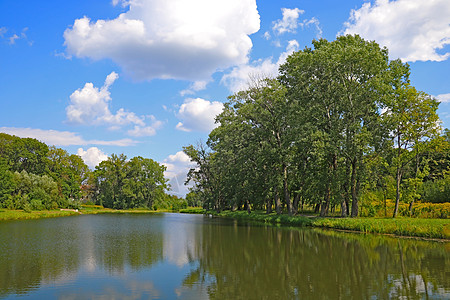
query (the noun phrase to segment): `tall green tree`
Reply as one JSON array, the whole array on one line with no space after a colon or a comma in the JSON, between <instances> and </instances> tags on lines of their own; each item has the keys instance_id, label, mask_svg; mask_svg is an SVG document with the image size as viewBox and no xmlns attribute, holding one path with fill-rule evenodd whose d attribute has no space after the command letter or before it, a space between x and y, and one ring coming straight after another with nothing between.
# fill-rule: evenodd
<instances>
[{"instance_id":1,"label":"tall green tree","mask_svg":"<svg viewBox=\"0 0 450 300\"><path fill-rule=\"evenodd\" d=\"M20 172L24 170L30 173L41 175L45 174L48 170L48 162L47 155L49 150L47 145L33 138L21 138L3 133L0 133L0 155L6 159L11 171L16 171Z\"/></svg>"},{"instance_id":2,"label":"tall green tree","mask_svg":"<svg viewBox=\"0 0 450 300\"><path fill-rule=\"evenodd\" d=\"M392 89L391 94L384 98L384 106L383 121L390 130L390 137L394 144L395 150L393 153L393 168L395 169L396 185L396 199L393 217L397 217L399 203L401 196L401 185L403 177L407 167L415 160L417 161L414 174L416 178L418 174L418 163L419 155L427 149L429 141L439 134L440 130L439 118L437 114L437 110L439 103L437 100L423 92L417 90L409 84L409 78L410 71L408 65L404 64L397 60L391 62Z\"/></svg>"},{"instance_id":3,"label":"tall green tree","mask_svg":"<svg viewBox=\"0 0 450 300\"><path fill-rule=\"evenodd\" d=\"M122 190L124 194L128 208L134 208L143 207L152 208L154 201L162 201L165 196L165 190L168 188L167 183L167 179L164 178L164 172L167 168L152 160L138 156L139 157L133 157L126 165L126 177L124 181Z\"/></svg>"},{"instance_id":4,"label":"tall green tree","mask_svg":"<svg viewBox=\"0 0 450 300\"><path fill-rule=\"evenodd\" d=\"M331 198L339 196L338 187L332 185L339 181L339 168L341 164L348 173L343 179L348 178L351 193L352 205L351 216L358 216L359 187L364 154L368 151L371 139L371 125L376 122L378 109L377 102L382 93L385 80L385 72L388 66L388 57L386 49L382 49L374 42L366 41L358 36L347 35L338 37L335 41L330 42L323 39L313 42L314 49L307 48L291 55L280 69L281 75L281 80L286 86L289 92L289 97L298 102L305 110L301 117L306 119L313 126L322 133L325 140L325 159L322 171L324 175L323 200L321 204L321 215L326 215L329 209ZM349 208L346 203L343 207L347 212Z\"/></svg>"},{"instance_id":5,"label":"tall green tree","mask_svg":"<svg viewBox=\"0 0 450 300\"><path fill-rule=\"evenodd\" d=\"M49 148L48 155L48 173L58 184L61 194L68 199L72 199L78 201L81 197L81 187L83 183L87 178L89 173L89 169L80 156L76 155L71 155L65 150L53 146Z\"/></svg>"}]
</instances>

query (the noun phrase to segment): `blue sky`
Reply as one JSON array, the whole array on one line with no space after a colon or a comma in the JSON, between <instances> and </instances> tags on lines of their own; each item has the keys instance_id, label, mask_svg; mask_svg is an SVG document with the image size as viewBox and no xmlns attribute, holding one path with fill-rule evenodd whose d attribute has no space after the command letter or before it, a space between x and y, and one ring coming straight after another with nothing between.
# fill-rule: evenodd
<instances>
[{"instance_id":1,"label":"blue sky","mask_svg":"<svg viewBox=\"0 0 450 300\"><path fill-rule=\"evenodd\" d=\"M450 2L446 0L427 1L417 0L342 1L284 0L149 0L45 1L1 0L0 6L0 131L23 137L32 137L79 155L92 167L113 153L123 153L130 157L140 155L165 164L174 192L182 194L186 191L181 185L189 164L187 157L181 152L183 146L206 140L209 132L214 126L213 120L230 94L246 86L249 75L276 76L278 66L292 52L311 45L311 40L322 37L333 41L338 34L355 33L388 47L391 59L400 58L411 65L413 86L440 99L439 113L444 127L450 127Z\"/></svg>"}]
</instances>

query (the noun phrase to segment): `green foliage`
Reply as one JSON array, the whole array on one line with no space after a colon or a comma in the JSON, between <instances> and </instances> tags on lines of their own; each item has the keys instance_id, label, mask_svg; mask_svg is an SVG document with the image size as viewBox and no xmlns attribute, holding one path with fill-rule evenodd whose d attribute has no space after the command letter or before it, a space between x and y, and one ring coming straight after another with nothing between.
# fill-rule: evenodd
<instances>
[{"instance_id":1,"label":"green foliage","mask_svg":"<svg viewBox=\"0 0 450 300\"><path fill-rule=\"evenodd\" d=\"M0 206L15 209L37 210L73 206L72 203L79 201L81 197L80 187L89 173L89 169L78 155L69 155L65 150L48 146L34 139L18 137L0 133Z\"/></svg>"},{"instance_id":2,"label":"green foliage","mask_svg":"<svg viewBox=\"0 0 450 300\"><path fill-rule=\"evenodd\" d=\"M297 226L305 226L329 228L335 229L357 231L365 233L370 233L391 234L399 236L407 236L442 239L450 239L450 224L448 220L430 219L420 219L400 218L396 219L378 218L328 218L312 217L296 216L292 217L285 215L269 214L265 214L261 212L253 212L253 213L225 211L218 213L212 211L208 213L224 217L247 220L269 223Z\"/></svg>"},{"instance_id":3,"label":"green foliage","mask_svg":"<svg viewBox=\"0 0 450 300\"><path fill-rule=\"evenodd\" d=\"M194 199L201 199L205 209L224 210L265 210L269 215L274 209L279 215L284 210L293 216L305 205L312 205L322 217L339 208L342 215L356 217L361 211L374 216L378 211L371 203L380 202L387 216L387 198L396 199L395 216L400 202L410 204L411 214L416 201L424 201L424 194L431 195L431 185L423 182L443 177L443 168L450 165L449 132L442 138L436 137L440 130L437 112L438 102L432 97L414 88L409 81L410 67L398 60L389 61L387 49L381 48L375 41L367 41L356 35L339 36L335 41L319 40L313 42L313 47L293 53L280 68L280 75L277 79L254 78L247 89L230 96L217 120L220 125L212 131L206 144L184 147L184 151L197 166L189 171L188 180L196 184L187 200L194 204Z\"/></svg>"},{"instance_id":4,"label":"green foliage","mask_svg":"<svg viewBox=\"0 0 450 300\"><path fill-rule=\"evenodd\" d=\"M427 181L423 183L422 194L421 196L424 201L435 203L441 203L450 202L450 172L445 172L444 177L440 179L436 179L435 181Z\"/></svg>"},{"instance_id":5,"label":"green foliage","mask_svg":"<svg viewBox=\"0 0 450 300\"><path fill-rule=\"evenodd\" d=\"M48 169L48 161L47 157L48 149L47 145L35 139L29 138L21 138L3 133L0 133L0 156L7 161L7 163L11 171L15 171L20 172L24 170L29 173L40 175L42 175L46 173Z\"/></svg>"},{"instance_id":6,"label":"green foliage","mask_svg":"<svg viewBox=\"0 0 450 300\"><path fill-rule=\"evenodd\" d=\"M202 200L200 196L196 193L191 191L186 196L187 205L191 207L201 207L202 205Z\"/></svg>"},{"instance_id":7,"label":"green foliage","mask_svg":"<svg viewBox=\"0 0 450 300\"><path fill-rule=\"evenodd\" d=\"M53 180L53 179L46 175L40 176L25 171L13 173L14 189L8 199L2 205L10 209L26 209L30 208L34 210L49 209L54 209L64 204L64 200L59 195L58 186Z\"/></svg>"},{"instance_id":8,"label":"green foliage","mask_svg":"<svg viewBox=\"0 0 450 300\"><path fill-rule=\"evenodd\" d=\"M166 195L164 190L168 190L167 181L164 177L165 166L159 164L153 160L140 157L135 157L129 160L122 154L118 156L114 154L107 160L102 162L95 169L92 180L94 187L89 191L96 195L90 199L96 198L96 204L109 208L120 209L151 208L155 205L159 207L165 206Z\"/></svg>"}]
</instances>

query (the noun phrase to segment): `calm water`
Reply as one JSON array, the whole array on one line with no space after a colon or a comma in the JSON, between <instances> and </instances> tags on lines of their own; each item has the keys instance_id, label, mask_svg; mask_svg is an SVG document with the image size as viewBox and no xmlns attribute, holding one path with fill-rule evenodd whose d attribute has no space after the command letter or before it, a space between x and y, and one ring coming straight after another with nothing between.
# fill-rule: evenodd
<instances>
[{"instance_id":1,"label":"calm water","mask_svg":"<svg viewBox=\"0 0 450 300\"><path fill-rule=\"evenodd\" d=\"M305 229L278 228L244 223L198 215L160 214L126 215L86 215L71 217L0 223L0 298L67 299L308 299L385 299L392 298L415 299L450 299L450 243L430 242Z\"/></svg>"}]
</instances>

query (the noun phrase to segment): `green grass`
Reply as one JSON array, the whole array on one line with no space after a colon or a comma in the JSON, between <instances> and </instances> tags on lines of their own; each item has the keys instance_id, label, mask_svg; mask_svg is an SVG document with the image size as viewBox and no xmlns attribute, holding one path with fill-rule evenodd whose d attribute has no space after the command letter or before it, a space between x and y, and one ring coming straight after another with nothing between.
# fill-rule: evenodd
<instances>
[{"instance_id":1,"label":"green grass","mask_svg":"<svg viewBox=\"0 0 450 300\"><path fill-rule=\"evenodd\" d=\"M196 214L205 214L206 212L206 210L200 207L191 207L184 209L180 209L179 213Z\"/></svg>"},{"instance_id":2,"label":"green grass","mask_svg":"<svg viewBox=\"0 0 450 300\"><path fill-rule=\"evenodd\" d=\"M356 231L366 233L391 234L391 235L439 239L450 239L450 220L446 219L430 219L408 218L324 218L313 216L296 216L290 217L286 215L266 214L263 212L253 212L250 214L244 211L224 211L220 213L212 212L207 212L218 216L276 224L280 224L292 226L305 226L336 229L343 230Z\"/></svg>"},{"instance_id":3,"label":"green grass","mask_svg":"<svg viewBox=\"0 0 450 300\"><path fill-rule=\"evenodd\" d=\"M72 211L64 211L56 210L46 211L48 210L43 211L39 211L25 212L22 210L9 210L3 209L5 210L0 210L0 221L13 220L35 219L55 217L61 217L65 216L78 215L79 213Z\"/></svg>"}]
</instances>

